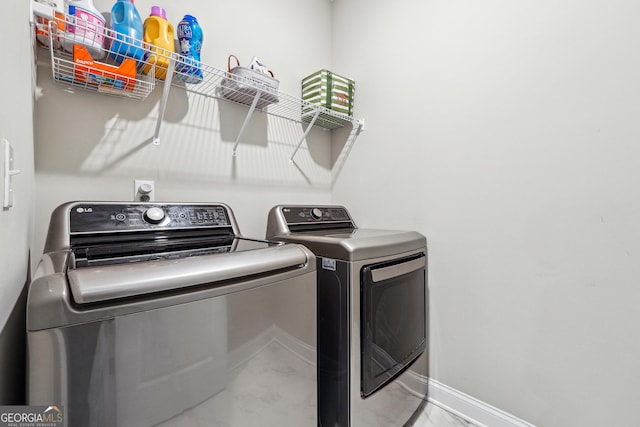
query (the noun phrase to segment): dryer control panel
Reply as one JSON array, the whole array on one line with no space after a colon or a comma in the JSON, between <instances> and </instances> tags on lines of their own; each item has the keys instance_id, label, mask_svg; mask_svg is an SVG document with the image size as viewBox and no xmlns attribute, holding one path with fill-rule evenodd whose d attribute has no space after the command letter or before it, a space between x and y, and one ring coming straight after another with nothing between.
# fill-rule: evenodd
<instances>
[{"instance_id":1,"label":"dryer control panel","mask_svg":"<svg viewBox=\"0 0 640 427\"><path fill-rule=\"evenodd\" d=\"M323 222L325 223L348 222L353 223L345 207L338 206L322 206L318 207L298 206L292 206L290 207L282 207L282 212L285 219L288 224L313 223Z\"/></svg>"}]
</instances>

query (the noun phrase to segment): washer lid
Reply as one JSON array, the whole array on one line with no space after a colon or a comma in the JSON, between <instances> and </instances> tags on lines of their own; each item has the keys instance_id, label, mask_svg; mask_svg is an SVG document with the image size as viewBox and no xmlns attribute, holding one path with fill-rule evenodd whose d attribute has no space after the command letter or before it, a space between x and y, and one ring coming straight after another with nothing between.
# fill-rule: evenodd
<instances>
[{"instance_id":1,"label":"washer lid","mask_svg":"<svg viewBox=\"0 0 640 427\"><path fill-rule=\"evenodd\" d=\"M247 281L259 276L303 268L310 261L303 249L296 245L282 245L260 249L146 262L141 262L74 269L68 269L67 274L73 300L79 304L95 303L187 288L200 285L231 284L235 281Z\"/></svg>"},{"instance_id":2,"label":"washer lid","mask_svg":"<svg viewBox=\"0 0 640 427\"><path fill-rule=\"evenodd\" d=\"M317 256L325 257L349 261L355 261L392 255L421 249L426 247L426 239L422 234L411 231L404 231L369 229L352 229L348 228L318 231L292 232L271 236L272 240L303 244Z\"/></svg>"}]
</instances>

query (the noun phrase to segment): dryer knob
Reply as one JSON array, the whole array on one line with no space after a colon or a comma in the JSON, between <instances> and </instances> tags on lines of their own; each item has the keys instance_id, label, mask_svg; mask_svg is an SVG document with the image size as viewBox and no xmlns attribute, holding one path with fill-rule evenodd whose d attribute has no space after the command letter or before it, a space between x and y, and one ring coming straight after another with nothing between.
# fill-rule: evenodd
<instances>
[{"instance_id":1,"label":"dryer knob","mask_svg":"<svg viewBox=\"0 0 640 427\"><path fill-rule=\"evenodd\" d=\"M313 218L317 220L321 219L323 214L322 210L318 208L313 208L310 213L312 217Z\"/></svg>"},{"instance_id":2,"label":"dryer knob","mask_svg":"<svg viewBox=\"0 0 640 427\"><path fill-rule=\"evenodd\" d=\"M163 209L156 207L152 207L145 211L143 216L145 221L151 224L159 224L165 217L165 213Z\"/></svg>"}]
</instances>

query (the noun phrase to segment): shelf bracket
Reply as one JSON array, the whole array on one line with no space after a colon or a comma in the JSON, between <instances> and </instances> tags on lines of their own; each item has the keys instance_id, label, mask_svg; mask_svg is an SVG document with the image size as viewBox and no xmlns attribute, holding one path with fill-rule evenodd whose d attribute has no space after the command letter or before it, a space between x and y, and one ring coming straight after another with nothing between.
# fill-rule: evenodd
<instances>
[{"instance_id":1,"label":"shelf bracket","mask_svg":"<svg viewBox=\"0 0 640 427\"><path fill-rule=\"evenodd\" d=\"M169 93L171 88L171 83L175 67L175 59L172 54L169 62L163 88L163 92L162 97L160 103L158 119L156 125L152 141L153 145L160 145L160 141L159 134L162 122L163 122L165 112L168 100ZM154 66L154 72L155 70L155 64Z\"/></svg>"},{"instance_id":2,"label":"shelf bracket","mask_svg":"<svg viewBox=\"0 0 640 427\"><path fill-rule=\"evenodd\" d=\"M320 109L318 109L309 123L306 129L296 148L292 154L289 160L290 163L293 163L293 160L297 152L306 138L306 137L315 123L320 114Z\"/></svg>"},{"instance_id":3,"label":"shelf bracket","mask_svg":"<svg viewBox=\"0 0 640 427\"><path fill-rule=\"evenodd\" d=\"M257 90L251 105L240 130L235 142L232 153L232 156L237 156L237 147L239 143L241 137L245 131L246 127L249 122L256 107L258 101L261 95L261 91Z\"/></svg>"}]
</instances>

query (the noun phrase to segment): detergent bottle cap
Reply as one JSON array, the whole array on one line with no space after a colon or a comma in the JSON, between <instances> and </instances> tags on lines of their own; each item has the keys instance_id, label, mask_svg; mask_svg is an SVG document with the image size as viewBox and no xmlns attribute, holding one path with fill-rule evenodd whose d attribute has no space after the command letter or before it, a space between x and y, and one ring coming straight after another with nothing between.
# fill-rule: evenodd
<instances>
[{"instance_id":1,"label":"detergent bottle cap","mask_svg":"<svg viewBox=\"0 0 640 427\"><path fill-rule=\"evenodd\" d=\"M156 16L166 19L166 12L162 7L158 6L152 6L150 16Z\"/></svg>"}]
</instances>

